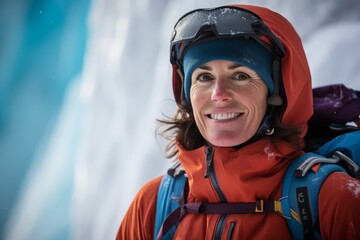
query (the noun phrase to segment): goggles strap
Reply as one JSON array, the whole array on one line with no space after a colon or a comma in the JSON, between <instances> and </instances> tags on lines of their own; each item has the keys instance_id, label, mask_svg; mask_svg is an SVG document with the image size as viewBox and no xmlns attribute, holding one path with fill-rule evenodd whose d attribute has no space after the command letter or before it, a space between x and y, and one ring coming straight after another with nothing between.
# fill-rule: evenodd
<instances>
[{"instance_id":1,"label":"goggles strap","mask_svg":"<svg viewBox=\"0 0 360 240\"><path fill-rule=\"evenodd\" d=\"M277 57L277 52L278 51L274 50L275 49L271 46L272 45L262 39L260 38L262 37L255 36L251 36L251 38L252 38L265 48L267 50L275 57Z\"/></svg>"},{"instance_id":2,"label":"goggles strap","mask_svg":"<svg viewBox=\"0 0 360 240\"><path fill-rule=\"evenodd\" d=\"M281 72L281 66L280 59L277 57L273 62L273 73L274 89L273 93L268 97L268 104L274 106L278 106L282 105L283 101L283 100L280 95L280 90Z\"/></svg>"},{"instance_id":3,"label":"goggles strap","mask_svg":"<svg viewBox=\"0 0 360 240\"><path fill-rule=\"evenodd\" d=\"M263 34L264 35L269 37L269 39L273 46L276 51L276 53L279 57L283 57L285 55L285 51L284 47L282 43L276 36L263 22L259 21L252 23L253 28L258 32Z\"/></svg>"}]
</instances>

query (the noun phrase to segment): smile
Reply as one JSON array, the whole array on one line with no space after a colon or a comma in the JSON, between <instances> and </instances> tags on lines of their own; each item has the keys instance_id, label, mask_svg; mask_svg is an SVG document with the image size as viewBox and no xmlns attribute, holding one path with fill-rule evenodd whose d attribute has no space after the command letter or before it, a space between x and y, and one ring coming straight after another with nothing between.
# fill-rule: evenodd
<instances>
[{"instance_id":1,"label":"smile","mask_svg":"<svg viewBox=\"0 0 360 240\"><path fill-rule=\"evenodd\" d=\"M210 114L208 115L211 119L220 120L224 120L233 119L238 117L242 114L238 113L218 113L214 114Z\"/></svg>"}]
</instances>

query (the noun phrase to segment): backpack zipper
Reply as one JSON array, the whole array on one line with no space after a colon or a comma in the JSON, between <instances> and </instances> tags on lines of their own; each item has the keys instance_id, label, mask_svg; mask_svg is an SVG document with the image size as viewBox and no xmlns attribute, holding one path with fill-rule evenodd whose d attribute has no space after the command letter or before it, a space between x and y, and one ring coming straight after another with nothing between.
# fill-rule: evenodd
<instances>
[{"instance_id":1,"label":"backpack zipper","mask_svg":"<svg viewBox=\"0 0 360 240\"><path fill-rule=\"evenodd\" d=\"M218 181L216 177L214 168L213 163L214 149L211 145L206 148L206 171L204 177L205 178L210 178L210 182L211 182L220 200L220 202L224 203L228 201L227 200L218 183ZM215 235L214 239L221 239L221 236L224 228L225 222L227 215L223 213L220 217L216 226Z\"/></svg>"}]
</instances>

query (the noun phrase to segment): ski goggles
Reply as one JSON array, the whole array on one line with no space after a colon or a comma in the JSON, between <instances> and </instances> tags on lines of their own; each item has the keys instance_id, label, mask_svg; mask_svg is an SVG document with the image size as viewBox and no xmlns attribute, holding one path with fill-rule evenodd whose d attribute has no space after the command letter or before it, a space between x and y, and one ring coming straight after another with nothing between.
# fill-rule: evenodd
<instances>
[{"instance_id":1,"label":"ski goggles","mask_svg":"<svg viewBox=\"0 0 360 240\"><path fill-rule=\"evenodd\" d=\"M260 18L259 16L245 9L228 6L224 6L222 7L202 9L197 9L190 12L181 17L175 25L171 40L170 53L170 62L173 64L177 64L181 63L182 56L186 48L199 38L201 34L206 32L211 31L218 37L252 37L263 45L265 43L259 39L264 36L268 38L272 46L267 48L280 58L284 57L285 50L282 43Z\"/></svg>"}]
</instances>

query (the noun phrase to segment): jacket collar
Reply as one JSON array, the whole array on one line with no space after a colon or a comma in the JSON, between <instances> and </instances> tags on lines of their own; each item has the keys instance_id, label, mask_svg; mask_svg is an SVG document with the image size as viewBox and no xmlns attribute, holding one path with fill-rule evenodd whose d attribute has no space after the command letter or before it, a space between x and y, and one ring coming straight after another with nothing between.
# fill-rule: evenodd
<instances>
[{"instance_id":1,"label":"jacket collar","mask_svg":"<svg viewBox=\"0 0 360 240\"><path fill-rule=\"evenodd\" d=\"M232 148L214 147L212 164L214 168L216 179L227 200L231 202L248 201L253 201L259 199L269 199L273 196L281 197L280 190L282 179L288 166L294 158L301 155L303 151L297 151L280 142L274 144L267 138L263 138L257 141L237 150ZM210 178L204 178L206 170L206 152L207 146L203 146L194 150L188 151L184 149L178 143L179 155L179 160L186 173L189 180L190 194L194 201L202 201L217 202L219 199L213 187L214 184Z\"/></svg>"}]
</instances>

